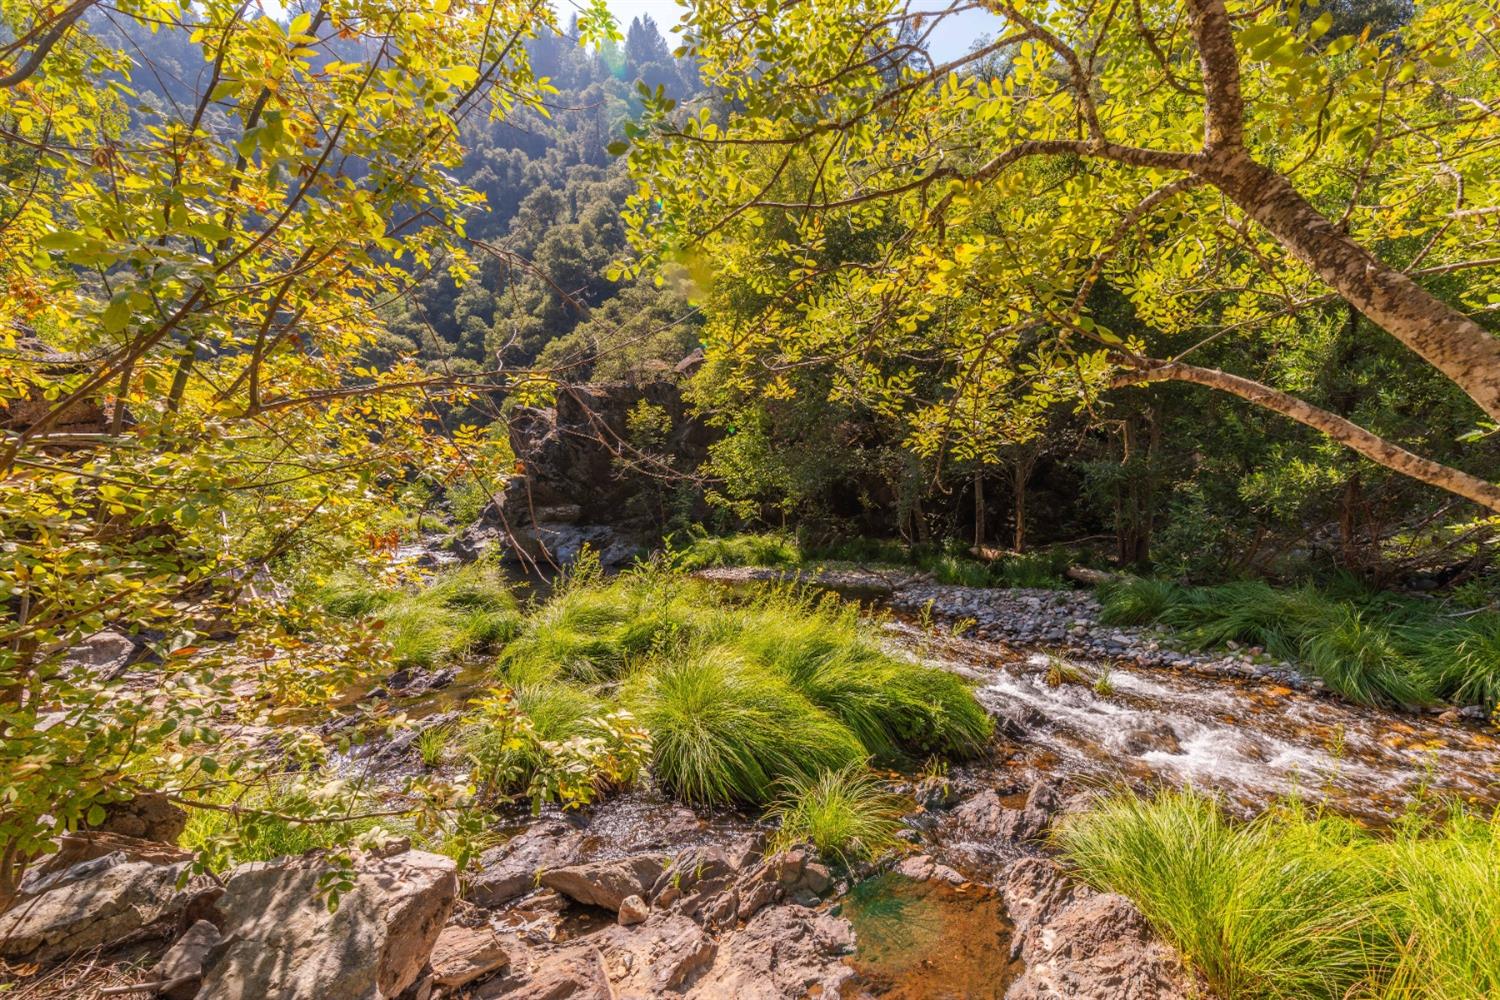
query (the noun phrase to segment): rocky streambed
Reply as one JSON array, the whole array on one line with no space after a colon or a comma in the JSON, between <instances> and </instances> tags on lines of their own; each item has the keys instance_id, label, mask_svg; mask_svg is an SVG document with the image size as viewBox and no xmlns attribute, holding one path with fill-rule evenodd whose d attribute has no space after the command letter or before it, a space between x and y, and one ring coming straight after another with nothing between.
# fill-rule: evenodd
<instances>
[{"instance_id":1,"label":"rocky streambed","mask_svg":"<svg viewBox=\"0 0 1500 1000\"><path fill-rule=\"evenodd\" d=\"M893 610L884 630L894 652L970 676L1000 725L993 755L979 763L902 782L910 853L885 870L835 871L804 849L769 853L766 826L750 815L689 810L641 790L612 797L587 812L523 817L462 878L451 861L395 843L350 856L345 865L322 855L240 866L223 879L182 879L187 855L158 841L174 839L172 811L112 818L104 830L68 839L63 852L29 874L23 904L0 917L0 952L12 969L82 955L39 976L17 979L17 996L277 997L762 998L1167 998L1205 995L1127 901L1081 887L1048 855L1045 837L1054 821L1104 787L1188 785L1217 792L1248 813L1290 793L1315 798L1379 824L1413 803L1456 797L1491 806L1500 800L1500 746L1477 724L1353 708L1248 649L1216 657L1174 652L1156 634L1102 627L1087 593L943 588L911 574L842 572L817 582ZM466 686L461 674L398 678L389 686L429 724L439 724ZM420 766L414 741L405 734L369 747L357 764L394 776ZM709 574L730 583L757 582L766 570ZM330 878L343 887L337 912L322 904Z\"/></svg>"}]
</instances>

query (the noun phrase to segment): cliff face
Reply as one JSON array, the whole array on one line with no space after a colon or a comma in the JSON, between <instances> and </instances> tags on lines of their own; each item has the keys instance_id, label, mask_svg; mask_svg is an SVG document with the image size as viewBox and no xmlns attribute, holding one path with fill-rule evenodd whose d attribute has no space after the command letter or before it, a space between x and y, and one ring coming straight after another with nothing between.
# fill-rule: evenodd
<instances>
[{"instance_id":1,"label":"cliff face","mask_svg":"<svg viewBox=\"0 0 1500 1000\"><path fill-rule=\"evenodd\" d=\"M668 498L678 499L705 457L713 433L687 410L677 382L661 381L643 384L616 382L561 387L552 408L517 407L509 417L509 434L518 469L486 512L481 523L464 534L470 548L477 550L499 541L513 560L570 563L586 543L599 552L605 564L624 563L653 540L668 519Z\"/></svg>"}]
</instances>

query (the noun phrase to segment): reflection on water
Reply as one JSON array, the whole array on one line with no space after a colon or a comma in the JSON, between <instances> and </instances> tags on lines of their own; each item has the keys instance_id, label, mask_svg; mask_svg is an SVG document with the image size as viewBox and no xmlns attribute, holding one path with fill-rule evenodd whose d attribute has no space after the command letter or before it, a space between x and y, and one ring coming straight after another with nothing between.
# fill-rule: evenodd
<instances>
[{"instance_id":1,"label":"reflection on water","mask_svg":"<svg viewBox=\"0 0 1500 1000\"><path fill-rule=\"evenodd\" d=\"M1011 925L1005 920L1001 898L992 888L975 885L953 886L943 882L922 882L889 872L858 883L843 902L843 912L856 931L856 951L850 960L857 974L847 996L888 1000L999 1000L1022 969L1010 959Z\"/></svg>"}]
</instances>

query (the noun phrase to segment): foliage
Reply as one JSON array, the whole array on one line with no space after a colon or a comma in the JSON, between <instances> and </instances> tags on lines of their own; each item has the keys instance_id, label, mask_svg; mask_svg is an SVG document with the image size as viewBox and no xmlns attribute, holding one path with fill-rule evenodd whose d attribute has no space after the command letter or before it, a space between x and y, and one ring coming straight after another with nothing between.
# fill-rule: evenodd
<instances>
[{"instance_id":1,"label":"foliage","mask_svg":"<svg viewBox=\"0 0 1500 1000\"><path fill-rule=\"evenodd\" d=\"M348 575L338 576L318 592L316 598L330 614L349 619L364 619L367 625L378 630L398 665L427 667L439 662L495 650L515 637L520 629L520 611L505 579L493 568L475 565L448 572L414 593L407 594L396 588L376 586Z\"/></svg>"},{"instance_id":2,"label":"foliage","mask_svg":"<svg viewBox=\"0 0 1500 1000\"><path fill-rule=\"evenodd\" d=\"M188 814L188 823L178 844L197 853L211 871L220 871L234 864L300 855L311 849L344 847L378 827L375 818L340 818L340 808L352 816L370 809L368 801L342 801L338 791L291 776L249 785L230 782L197 799Z\"/></svg>"},{"instance_id":3,"label":"foliage","mask_svg":"<svg viewBox=\"0 0 1500 1000\"><path fill-rule=\"evenodd\" d=\"M1500 957L1492 942L1497 910L1495 862L1500 856L1500 825L1459 812L1435 830L1413 820L1399 826L1390 838L1375 836L1351 822L1286 805L1242 826L1229 821L1213 801L1191 792L1165 792L1152 801L1120 795L1062 823L1057 841L1083 877L1103 891L1120 892L1135 901L1150 922L1204 973L1215 993L1228 999L1279 998L1407 997L1452 1000L1491 993L1500 983Z\"/></svg>"},{"instance_id":4,"label":"foliage","mask_svg":"<svg viewBox=\"0 0 1500 1000\"><path fill-rule=\"evenodd\" d=\"M773 849L780 850L805 843L811 843L825 860L847 867L860 862L871 862L907 847L899 836L907 803L887 790L880 780L860 765L823 773L812 778L787 779L780 795L766 815L778 824Z\"/></svg>"}]
</instances>

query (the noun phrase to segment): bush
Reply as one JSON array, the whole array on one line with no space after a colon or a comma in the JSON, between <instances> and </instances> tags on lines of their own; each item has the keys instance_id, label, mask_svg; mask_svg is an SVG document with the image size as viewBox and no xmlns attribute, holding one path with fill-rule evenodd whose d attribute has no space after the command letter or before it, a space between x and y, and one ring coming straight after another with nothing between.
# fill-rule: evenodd
<instances>
[{"instance_id":1,"label":"bush","mask_svg":"<svg viewBox=\"0 0 1500 1000\"><path fill-rule=\"evenodd\" d=\"M662 662L646 673L627 700L652 736L652 773L665 790L686 801L710 804L765 803L781 778L813 776L864 759L863 748L848 729L822 711L773 673L741 663L727 650L709 649L682 659Z\"/></svg>"},{"instance_id":2,"label":"bush","mask_svg":"<svg viewBox=\"0 0 1500 1000\"><path fill-rule=\"evenodd\" d=\"M771 849L778 850L810 842L825 860L847 867L857 862L877 860L906 846L899 834L907 804L898 796L891 794L868 769L857 765L807 778L793 778L783 783L782 794L767 814L779 827Z\"/></svg>"},{"instance_id":3,"label":"bush","mask_svg":"<svg viewBox=\"0 0 1500 1000\"><path fill-rule=\"evenodd\" d=\"M251 786L232 783L201 799L202 806L188 809L188 821L179 842L184 849L203 852L211 870L222 870L233 864L299 855L309 850L341 847L377 825L374 819L341 821L328 815L329 804L316 801L309 787L290 779Z\"/></svg>"},{"instance_id":4,"label":"bush","mask_svg":"<svg viewBox=\"0 0 1500 1000\"><path fill-rule=\"evenodd\" d=\"M1379 997L1457 1000L1493 994L1500 986L1500 950L1494 937L1500 914L1500 824L1459 814L1437 831L1409 822L1387 841L1351 823L1288 805L1241 826L1230 822L1213 801L1191 792L1170 792L1150 802L1130 795L1112 798L1064 822L1055 836L1067 857L1093 886L1131 897L1154 926L1198 966L1223 1000Z\"/></svg>"},{"instance_id":5,"label":"bush","mask_svg":"<svg viewBox=\"0 0 1500 1000\"><path fill-rule=\"evenodd\" d=\"M1458 623L1436 626L1430 623L1407 628L1401 633L1426 684L1442 698L1462 704L1477 704L1493 715L1500 706L1500 615L1487 614L1473 616Z\"/></svg>"}]
</instances>

